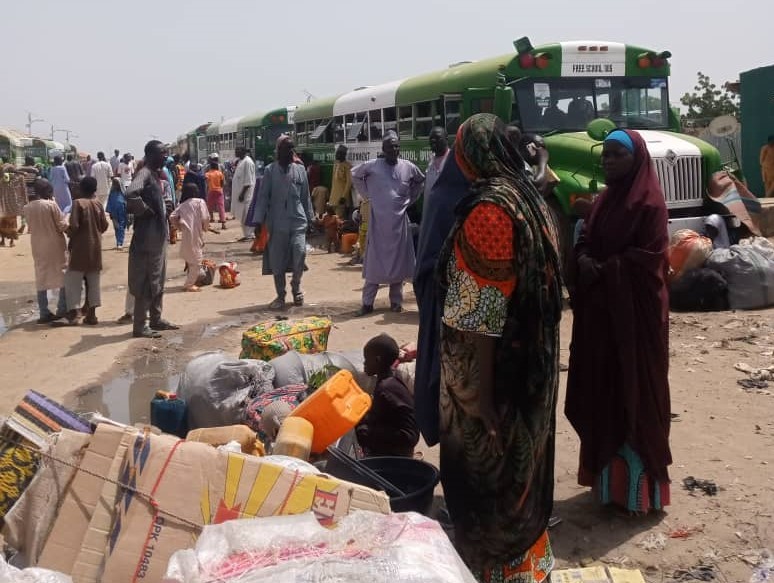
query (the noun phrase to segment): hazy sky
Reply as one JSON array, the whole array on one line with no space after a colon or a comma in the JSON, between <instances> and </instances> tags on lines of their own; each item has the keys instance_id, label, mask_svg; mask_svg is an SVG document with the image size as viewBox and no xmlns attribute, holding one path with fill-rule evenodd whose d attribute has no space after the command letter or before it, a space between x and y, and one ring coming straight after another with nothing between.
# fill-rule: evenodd
<instances>
[{"instance_id":1,"label":"hazy sky","mask_svg":"<svg viewBox=\"0 0 774 583\"><path fill-rule=\"evenodd\" d=\"M673 52L671 94L673 102L693 87L698 69L720 82L737 79L739 72L774 62L774 45L770 41L772 0L682 0L645 2L629 0L557 0L529 3L517 0L396 0L389 2L346 0L211 0L135 0L121 3L95 0L38 0L5 8L0 24L4 61L0 99L0 126L23 129L28 110L47 121L33 125L34 134L49 135L50 124L76 132L72 141L85 151L120 149L138 154L152 134L167 142L201 123L305 101L303 89L321 97L441 68L462 60L474 60L513 51L512 40L527 35L535 44L567 40L603 40L623 42Z\"/></svg>"}]
</instances>

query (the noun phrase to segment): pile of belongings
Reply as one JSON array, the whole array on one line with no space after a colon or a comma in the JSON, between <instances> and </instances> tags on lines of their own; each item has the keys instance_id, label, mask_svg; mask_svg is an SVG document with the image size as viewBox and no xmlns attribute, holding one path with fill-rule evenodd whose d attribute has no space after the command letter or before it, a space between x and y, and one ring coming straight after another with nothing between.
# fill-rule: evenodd
<instances>
[{"instance_id":1,"label":"pile of belongings","mask_svg":"<svg viewBox=\"0 0 774 583\"><path fill-rule=\"evenodd\" d=\"M690 230L677 231L671 238L669 251L670 273L670 307L676 311L710 311L759 309L774 305L774 246L767 239L755 236L743 239L732 245L723 217L712 215L705 220L705 236Z\"/></svg>"},{"instance_id":2,"label":"pile of belongings","mask_svg":"<svg viewBox=\"0 0 774 583\"><path fill-rule=\"evenodd\" d=\"M204 353L188 363L177 393L159 392L151 403L151 417L158 426L128 426L95 414L80 415L31 390L0 429L0 517L9 554L7 564L0 560L0 580L21 583L80 583L148 581L279 581L290 574L307 572L312 559L341 571L341 581L361 581L365 572L373 580L467 583L474 581L437 523L418 515L392 514L388 494L324 474L298 454L265 455L275 436L278 444L286 425L309 425L307 452L319 454L346 435L366 413L372 400L357 384L363 367L339 354L286 352L273 360L235 359L220 352ZM217 578L202 578L202 570L216 569ZM284 420L279 404L289 404L290 416ZM298 550L315 549L314 558ZM247 563L250 574L236 572ZM390 564L389 574L377 567ZM303 515L297 523L287 516ZM410 358L410 346L402 357Z\"/></svg>"},{"instance_id":3,"label":"pile of belongings","mask_svg":"<svg viewBox=\"0 0 774 583\"><path fill-rule=\"evenodd\" d=\"M193 431L187 440L109 421L96 424L31 391L3 427L4 456L0 461L0 470L6 475L18 474L16 479L3 483L5 542L15 552L9 564L24 570L19 581L94 583L101 581L120 583L140 580L161 581L174 552L190 547L205 526L239 519L307 513L324 526L333 525L354 510L362 510L381 515L391 513L387 494L327 476L303 461L272 456L260 457L261 451L249 446L250 437L255 445L255 435L247 428L216 428L225 440L242 440L244 447L213 447L211 437ZM48 569L48 573L27 568Z\"/></svg>"}]
</instances>

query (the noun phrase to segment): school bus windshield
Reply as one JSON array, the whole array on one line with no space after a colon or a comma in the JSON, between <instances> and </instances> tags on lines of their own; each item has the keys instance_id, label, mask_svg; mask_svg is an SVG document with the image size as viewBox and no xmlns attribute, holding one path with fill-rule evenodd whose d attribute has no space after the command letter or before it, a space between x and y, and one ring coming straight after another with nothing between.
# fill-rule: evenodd
<instances>
[{"instance_id":1,"label":"school bus windshield","mask_svg":"<svg viewBox=\"0 0 774 583\"><path fill-rule=\"evenodd\" d=\"M596 118L609 118L619 127L638 129L668 129L669 100L667 78L619 77L614 78L553 78L520 80L514 84L515 100L513 112L513 121L519 123L524 131L539 133L577 131L585 131L588 123Z\"/></svg>"}]
</instances>

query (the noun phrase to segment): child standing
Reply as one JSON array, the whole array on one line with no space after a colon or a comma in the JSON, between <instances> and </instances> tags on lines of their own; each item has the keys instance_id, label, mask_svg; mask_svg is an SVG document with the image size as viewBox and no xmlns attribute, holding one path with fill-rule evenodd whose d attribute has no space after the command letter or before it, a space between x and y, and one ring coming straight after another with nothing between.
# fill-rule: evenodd
<instances>
[{"instance_id":1,"label":"child standing","mask_svg":"<svg viewBox=\"0 0 774 583\"><path fill-rule=\"evenodd\" d=\"M120 179L113 178L110 192L108 198L106 211L110 217L114 228L117 249L121 250L124 246L125 234L127 224L126 199L121 186Z\"/></svg>"},{"instance_id":2,"label":"child standing","mask_svg":"<svg viewBox=\"0 0 774 583\"><path fill-rule=\"evenodd\" d=\"M30 230L31 247L35 270L35 279L39 312L38 324L46 324L63 317L67 310L64 287L64 270L67 264L66 250L67 246L64 234L67 229L68 223L58 204L53 199L53 188L49 181L44 179L36 179L33 185L33 191L28 204L24 207L23 212ZM59 301L56 314L52 314L49 309L47 292L50 288L59 290Z\"/></svg>"},{"instance_id":3,"label":"child standing","mask_svg":"<svg viewBox=\"0 0 774 583\"><path fill-rule=\"evenodd\" d=\"M184 290L197 293L200 289L196 284L199 274L199 267L203 258L204 234L209 229L209 214L206 203L201 199L198 187L192 183L183 184L181 203L176 210L172 213L170 218L172 222L182 233L180 255L186 263L187 276L184 286Z\"/></svg>"},{"instance_id":4,"label":"child standing","mask_svg":"<svg viewBox=\"0 0 774 583\"><path fill-rule=\"evenodd\" d=\"M224 189L225 179L224 175L220 170L217 160L210 162L210 169L206 172L205 176L207 187L207 204L210 215L210 221L213 221L213 212L218 211L222 230L226 230L226 223L225 202Z\"/></svg>"},{"instance_id":5,"label":"child standing","mask_svg":"<svg viewBox=\"0 0 774 583\"><path fill-rule=\"evenodd\" d=\"M325 206L325 214L320 221L326 236L326 242L327 252L331 253L332 246L338 253L340 246L340 229L342 225L342 221L337 215L335 209L330 203Z\"/></svg>"},{"instance_id":6,"label":"child standing","mask_svg":"<svg viewBox=\"0 0 774 583\"><path fill-rule=\"evenodd\" d=\"M412 457L419 438L419 433L415 418L413 397L404 383L394 376L393 367L399 356L399 347L393 338L384 333L371 339L364 347L364 370L367 375L377 377L377 384L374 391L372 406L356 429L358 442L368 456L391 456Z\"/></svg>"},{"instance_id":7,"label":"child standing","mask_svg":"<svg viewBox=\"0 0 774 583\"><path fill-rule=\"evenodd\" d=\"M102 256L101 235L109 228L103 205L96 199L97 183L95 178L90 176L82 179L80 184L81 196L73 201L68 230L70 258L68 269L65 275L65 284L68 313L67 318L69 325L78 324L78 308L80 304L84 280L86 281L88 311L83 323L89 325L97 325L96 308L101 305L100 286L100 273L102 269Z\"/></svg>"}]
</instances>

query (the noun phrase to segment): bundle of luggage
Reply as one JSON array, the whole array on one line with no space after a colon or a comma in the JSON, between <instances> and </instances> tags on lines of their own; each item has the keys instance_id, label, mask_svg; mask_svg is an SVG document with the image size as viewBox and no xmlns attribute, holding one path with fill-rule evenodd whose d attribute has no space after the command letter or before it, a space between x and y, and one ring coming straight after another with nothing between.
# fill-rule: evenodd
<instances>
[{"instance_id":1,"label":"bundle of luggage","mask_svg":"<svg viewBox=\"0 0 774 583\"><path fill-rule=\"evenodd\" d=\"M330 320L316 318L305 322L284 322L267 335L273 323L253 326L246 334L257 355L276 356L270 360L235 359L221 352L204 353L190 361L182 375L177 393L159 391L151 404L151 426L127 426L96 415L80 415L31 390L0 430L0 518L7 547L13 550L7 563L0 556L0 580L12 582L62 583L164 581L187 583L206 581L272 581L317 569L321 561L335 567L340 581L360 581L366 572L373 579L378 568L390 563L389 581L415 580L421 572L423 581L465 583L474 581L438 524L418 514L391 515L390 498L387 493L325 474L310 463L352 431L371 406L371 397L361 389L362 368L342 355L326 352ZM362 545L377 539L384 545L376 554L348 553L354 533ZM320 543L330 546L311 557L296 551Z\"/></svg>"},{"instance_id":2,"label":"bundle of luggage","mask_svg":"<svg viewBox=\"0 0 774 583\"><path fill-rule=\"evenodd\" d=\"M774 245L766 238L754 236L740 240L732 245L721 217L715 215L708 218L706 224L707 236L688 230L677 231L672 237L669 250L670 268L670 305L674 311L699 311L746 310L759 309L774 305Z\"/></svg>"}]
</instances>

